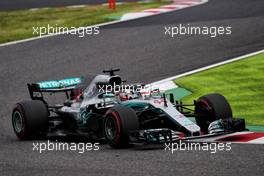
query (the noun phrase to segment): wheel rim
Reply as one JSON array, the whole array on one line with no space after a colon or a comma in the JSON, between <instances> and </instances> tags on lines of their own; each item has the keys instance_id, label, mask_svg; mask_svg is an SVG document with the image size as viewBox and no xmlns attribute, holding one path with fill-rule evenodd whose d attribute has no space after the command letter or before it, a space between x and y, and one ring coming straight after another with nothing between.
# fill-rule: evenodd
<instances>
[{"instance_id":1,"label":"wheel rim","mask_svg":"<svg viewBox=\"0 0 264 176\"><path fill-rule=\"evenodd\" d=\"M16 132L19 133L22 131L23 127L23 123L22 114L21 116L20 112L16 111L13 113L13 119L12 117L13 121L13 125Z\"/></svg>"},{"instance_id":2,"label":"wheel rim","mask_svg":"<svg viewBox=\"0 0 264 176\"><path fill-rule=\"evenodd\" d=\"M105 133L108 139L112 140L115 139L117 131L117 127L115 121L112 117L110 117L106 119L105 126Z\"/></svg>"}]
</instances>

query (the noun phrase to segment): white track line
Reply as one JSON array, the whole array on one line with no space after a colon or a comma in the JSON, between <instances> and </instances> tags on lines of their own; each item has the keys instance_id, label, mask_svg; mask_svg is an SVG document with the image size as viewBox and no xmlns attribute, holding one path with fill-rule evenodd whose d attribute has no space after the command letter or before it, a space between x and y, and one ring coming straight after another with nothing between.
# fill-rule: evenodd
<instances>
[{"instance_id":1,"label":"white track line","mask_svg":"<svg viewBox=\"0 0 264 176\"><path fill-rule=\"evenodd\" d=\"M199 72L203 71L216 67L233 62L244 59L248 57L256 55L264 52L264 48L263 50L258 51L244 55L231 59L214 64L197 69L181 74L164 79L150 84L162 84L176 79L182 77L186 76Z\"/></svg>"},{"instance_id":2,"label":"white track line","mask_svg":"<svg viewBox=\"0 0 264 176\"><path fill-rule=\"evenodd\" d=\"M264 137L260 137L262 138L258 138L250 141L247 143L256 144L264 144Z\"/></svg>"}]
</instances>

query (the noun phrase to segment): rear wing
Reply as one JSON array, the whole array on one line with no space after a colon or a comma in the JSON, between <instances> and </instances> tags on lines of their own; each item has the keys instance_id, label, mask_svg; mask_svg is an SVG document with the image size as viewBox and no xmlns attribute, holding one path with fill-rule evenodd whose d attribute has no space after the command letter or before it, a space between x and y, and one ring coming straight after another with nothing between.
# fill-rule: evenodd
<instances>
[{"instance_id":1,"label":"rear wing","mask_svg":"<svg viewBox=\"0 0 264 176\"><path fill-rule=\"evenodd\" d=\"M83 79L81 78L66 78L68 79L56 80L40 82L35 83L27 84L30 96L32 100L40 100L44 102L45 102L43 98L43 92L48 92L52 93L61 92L65 92L67 98L69 98L69 91L71 91L76 88L77 85L81 84Z\"/></svg>"}]
</instances>

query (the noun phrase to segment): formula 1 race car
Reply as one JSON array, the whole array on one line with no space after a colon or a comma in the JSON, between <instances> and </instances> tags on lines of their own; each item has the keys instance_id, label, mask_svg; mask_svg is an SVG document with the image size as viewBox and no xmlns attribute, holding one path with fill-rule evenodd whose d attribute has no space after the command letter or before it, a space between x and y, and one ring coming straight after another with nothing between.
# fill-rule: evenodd
<instances>
[{"instance_id":1,"label":"formula 1 race car","mask_svg":"<svg viewBox=\"0 0 264 176\"><path fill-rule=\"evenodd\" d=\"M147 94L143 94L139 91L134 90L129 92L121 90L117 91L111 87L118 85L125 85L120 76L114 74L120 69L112 69L103 71L108 74L97 75L91 80L84 78L70 78L61 80L40 82L36 83L28 84L28 89L32 100L19 102L15 105L12 115L12 122L15 133L20 140L33 139L37 139L43 136L47 137L53 135L58 136L77 135L84 136L90 139L105 139L109 145L115 148L119 148L126 147L131 144L161 143L178 140L184 138L201 137L211 135L215 135L245 130L245 123L243 119L236 119L232 118L232 111L230 106L224 96L215 93L202 96L191 105L186 105L181 102L175 100L172 94L167 95L158 91L152 91ZM67 99L61 104L50 105L44 98L45 93L51 94L58 93L65 93ZM188 117L195 117L196 123L189 119ZM133 88L139 84L131 84Z\"/></svg>"}]
</instances>

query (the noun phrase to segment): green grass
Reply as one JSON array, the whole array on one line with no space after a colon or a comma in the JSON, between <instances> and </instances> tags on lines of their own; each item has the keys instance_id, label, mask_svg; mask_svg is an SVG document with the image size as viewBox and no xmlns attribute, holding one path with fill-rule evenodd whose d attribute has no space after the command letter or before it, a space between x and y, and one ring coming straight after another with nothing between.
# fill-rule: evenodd
<instances>
[{"instance_id":1,"label":"green grass","mask_svg":"<svg viewBox=\"0 0 264 176\"><path fill-rule=\"evenodd\" d=\"M92 25L106 22L114 20L119 16L125 13L130 12L140 11L145 9L158 7L169 3L169 0L161 0L161 2L157 2L141 3L137 2L121 4L116 6L116 10L108 9L108 6L96 5L90 5L85 7L73 8L53 8L33 10L22 10L8 11L0 12L0 43L2 43L33 37L33 31L32 27L43 26L47 26L48 24L51 26L74 27L78 27Z\"/></svg>"},{"instance_id":2,"label":"green grass","mask_svg":"<svg viewBox=\"0 0 264 176\"><path fill-rule=\"evenodd\" d=\"M231 105L233 110L234 116L239 117L245 118L247 124L252 125L264 125L264 53L239 61L208 70L192 75L175 80L175 83L180 86L189 89L193 94L184 98L183 101L190 102L194 99L206 94L215 92L223 94L227 98Z\"/></svg>"}]
</instances>

